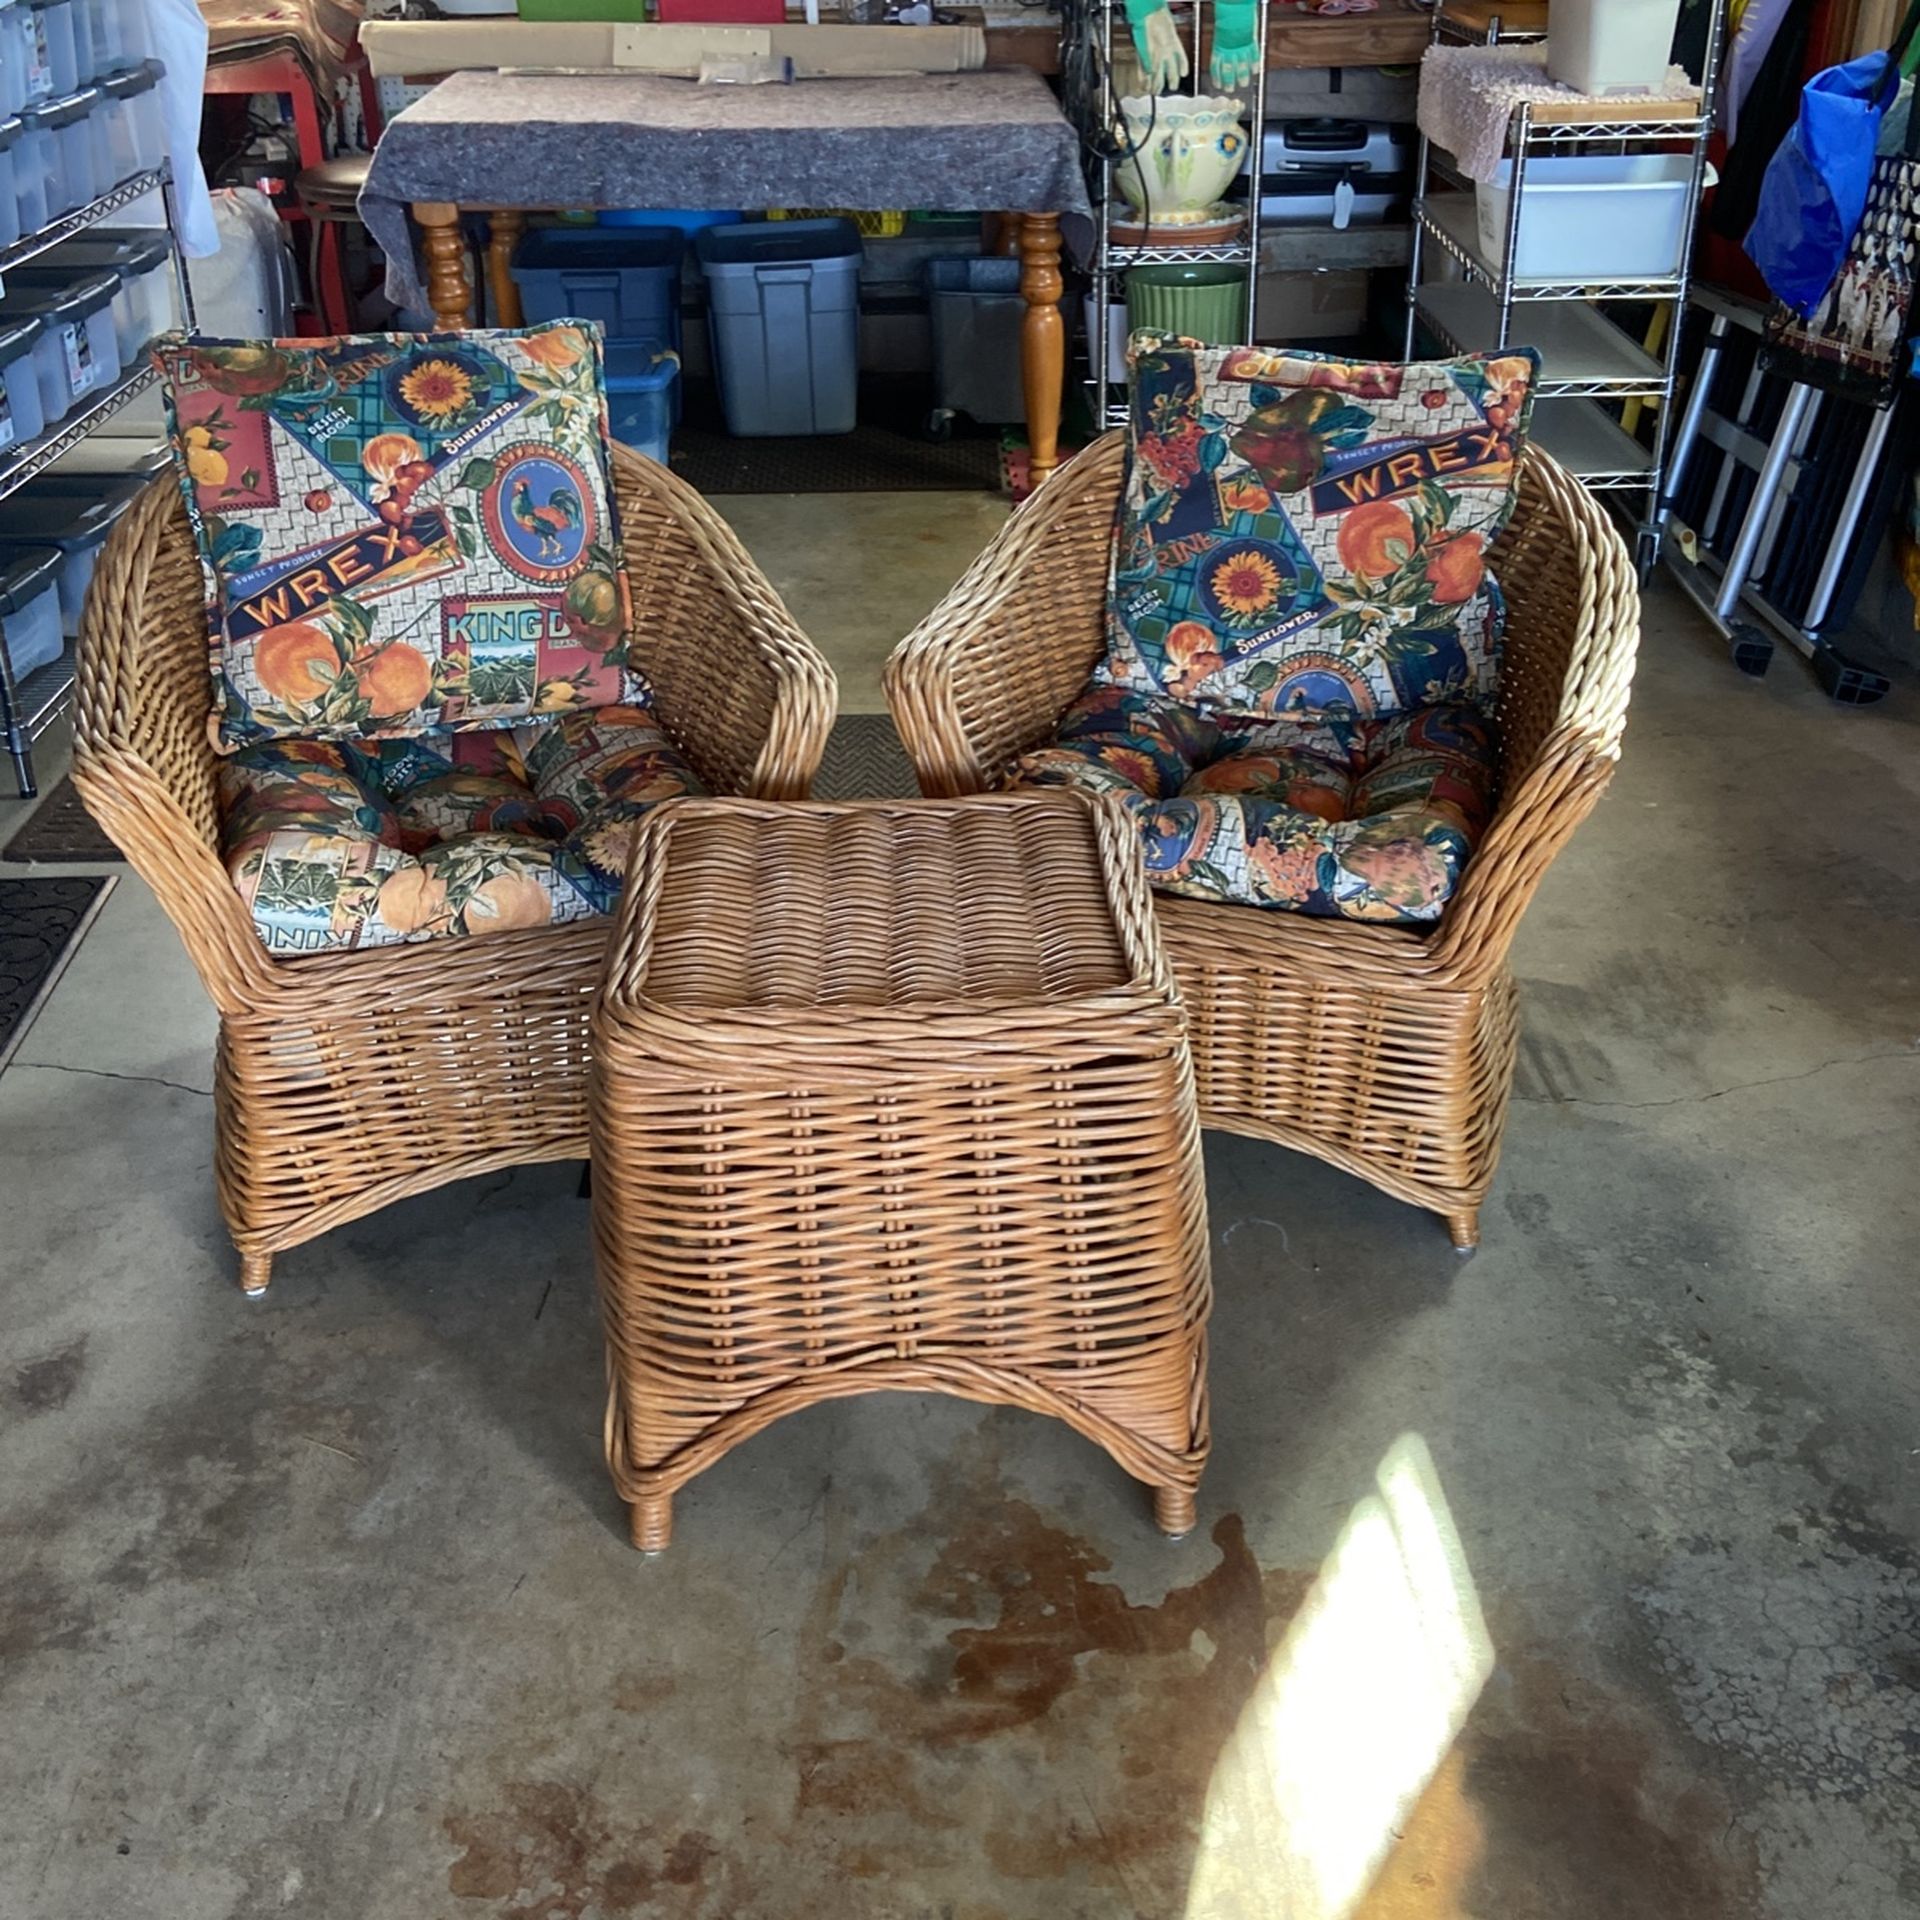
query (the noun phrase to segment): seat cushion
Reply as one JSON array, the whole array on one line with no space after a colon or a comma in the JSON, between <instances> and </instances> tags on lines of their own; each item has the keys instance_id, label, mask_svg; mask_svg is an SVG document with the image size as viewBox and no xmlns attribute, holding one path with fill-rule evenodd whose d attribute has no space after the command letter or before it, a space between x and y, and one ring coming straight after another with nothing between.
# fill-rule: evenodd
<instances>
[{"instance_id":1,"label":"seat cushion","mask_svg":"<svg viewBox=\"0 0 1920 1920\"><path fill-rule=\"evenodd\" d=\"M1459 701L1489 702L1496 689L1502 605L1485 556L1511 514L1538 358L1526 350L1407 365L1349 361L1256 347L1208 348L1145 333L1134 338L1128 472L1120 506L1102 682L1146 696L1170 697L1217 718L1300 717L1368 718Z\"/></svg>"},{"instance_id":2,"label":"seat cushion","mask_svg":"<svg viewBox=\"0 0 1920 1920\"><path fill-rule=\"evenodd\" d=\"M277 738L363 738L516 726L536 716L645 701L647 687L627 658L631 614L610 472L600 332L588 323L558 322L520 331L369 335L310 341L171 340L160 347L175 453L202 562L213 651L215 740L226 751Z\"/></svg>"},{"instance_id":3,"label":"seat cushion","mask_svg":"<svg viewBox=\"0 0 1920 1920\"><path fill-rule=\"evenodd\" d=\"M623 884L633 822L659 800L703 789L647 709L608 707L558 720L473 735L451 732L376 742L272 741L245 749L221 763L222 840L228 868L269 951L292 954L556 925L609 911Z\"/></svg>"},{"instance_id":4,"label":"seat cushion","mask_svg":"<svg viewBox=\"0 0 1920 1920\"><path fill-rule=\"evenodd\" d=\"M1022 759L1016 777L1028 784L1077 786L1118 796L1140 824L1149 881L1157 888L1197 899L1380 922L1420 923L1438 919L1492 813L1499 765L1493 723L1482 708L1466 701L1377 718L1216 720L1164 699L1097 683L1064 716L1055 743Z\"/></svg>"}]
</instances>

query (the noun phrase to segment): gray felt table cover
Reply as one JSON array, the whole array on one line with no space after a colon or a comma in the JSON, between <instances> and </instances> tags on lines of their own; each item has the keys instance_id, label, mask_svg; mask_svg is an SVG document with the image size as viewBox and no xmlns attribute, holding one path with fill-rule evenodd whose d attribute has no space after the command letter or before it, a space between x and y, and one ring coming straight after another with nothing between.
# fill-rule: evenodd
<instances>
[{"instance_id":1,"label":"gray felt table cover","mask_svg":"<svg viewBox=\"0 0 1920 1920\"><path fill-rule=\"evenodd\" d=\"M640 74L524 75L473 72L454 75L390 123L378 145L360 201L363 220L388 260L387 292L400 305L425 306L405 209L410 202L452 202L474 207L760 209L787 206L1057 212L1073 256L1086 258L1094 230L1075 136L1042 78L1024 69L894 78L807 80L790 85L725 86Z\"/></svg>"}]
</instances>

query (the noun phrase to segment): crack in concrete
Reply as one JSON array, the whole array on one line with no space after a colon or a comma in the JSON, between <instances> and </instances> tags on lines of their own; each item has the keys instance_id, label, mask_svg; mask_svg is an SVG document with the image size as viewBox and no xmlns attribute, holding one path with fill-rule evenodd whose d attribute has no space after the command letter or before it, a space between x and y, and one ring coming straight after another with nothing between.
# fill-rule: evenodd
<instances>
[{"instance_id":1,"label":"crack in concrete","mask_svg":"<svg viewBox=\"0 0 1920 1920\"><path fill-rule=\"evenodd\" d=\"M1741 1082L1707 1092L1646 1101L1612 1101L1573 1096L1514 1094L1514 1102L1620 1110L1645 1110L1711 1102L1740 1092L1807 1080L1834 1068L1856 1066L1894 1058L1920 1059L1920 1042L1831 1059L1799 1072Z\"/></svg>"},{"instance_id":2,"label":"crack in concrete","mask_svg":"<svg viewBox=\"0 0 1920 1920\"><path fill-rule=\"evenodd\" d=\"M12 1068L59 1072L163 1087L211 1099L213 1091L155 1076L128 1074L63 1064L16 1059L11 1064Z\"/></svg>"}]
</instances>

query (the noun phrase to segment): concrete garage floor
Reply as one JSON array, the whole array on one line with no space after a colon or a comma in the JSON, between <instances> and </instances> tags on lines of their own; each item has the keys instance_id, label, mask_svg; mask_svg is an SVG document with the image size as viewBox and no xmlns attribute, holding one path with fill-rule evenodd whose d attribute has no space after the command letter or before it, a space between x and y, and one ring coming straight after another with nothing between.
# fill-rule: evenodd
<instances>
[{"instance_id":1,"label":"concrete garage floor","mask_svg":"<svg viewBox=\"0 0 1920 1920\"><path fill-rule=\"evenodd\" d=\"M1479 1258L1457 1265L1439 1225L1314 1162L1227 1137L1208 1144L1215 1254L1214 1449L1195 1535L1169 1546L1106 1458L1049 1421L937 1399L878 1397L815 1410L737 1451L680 1497L674 1549L652 1562L631 1552L599 1458L601 1371L584 1210L572 1168L535 1169L421 1197L282 1257L263 1304L239 1297L210 1184L209 1012L179 945L138 882L125 878L0 1086L6 1229L0 1237L0 1914L25 1920L460 1920L472 1916L1097 1920L1186 1915L1199 1809L1236 1774L1247 1819L1220 1840L1229 1864L1270 1895L1284 1860L1339 1864L1391 1846L1366 1920L1888 1920L1920 1911L1920 1178L1920 687L1864 715L1825 705L1791 657L1743 682L1670 592L1655 590L1622 777L1545 886L1518 942L1528 1013L1516 1108ZM1289 1822L1266 1782L1335 1779L1352 1735L1375 1782L1441 1751L1404 1617L1344 1616L1349 1671L1269 1755L1226 1737L1315 1576L1400 1435L1425 1441L1498 1661L1412 1816L1365 1795ZM890 638L918 616L984 532L982 502L727 502L829 650L850 635L847 588L816 566L822 525L844 554L869 526L946 530L863 576L861 618ZM1239 1895L1192 1914L1309 1913Z\"/></svg>"}]
</instances>

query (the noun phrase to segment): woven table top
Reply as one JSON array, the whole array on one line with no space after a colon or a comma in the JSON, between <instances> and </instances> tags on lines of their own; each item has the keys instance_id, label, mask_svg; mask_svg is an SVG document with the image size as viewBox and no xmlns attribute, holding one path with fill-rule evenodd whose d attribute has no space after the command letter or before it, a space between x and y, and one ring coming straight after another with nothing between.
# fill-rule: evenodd
<instances>
[{"instance_id":1,"label":"woven table top","mask_svg":"<svg viewBox=\"0 0 1920 1920\"><path fill-rule=\"evenodd\" d=\"M1133 833L1117 810L1072 794L1028 792L956 800L778 804L736 800L672 802L649 817L610 959L605 1000L681 1013L791 1009L846 1015L892 1009L963 1010L1084 1003L1090 998L1164 999L1165 977Z\"/></svg>"}]
</instances>

